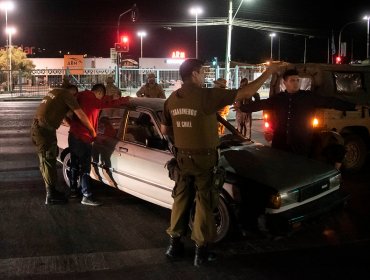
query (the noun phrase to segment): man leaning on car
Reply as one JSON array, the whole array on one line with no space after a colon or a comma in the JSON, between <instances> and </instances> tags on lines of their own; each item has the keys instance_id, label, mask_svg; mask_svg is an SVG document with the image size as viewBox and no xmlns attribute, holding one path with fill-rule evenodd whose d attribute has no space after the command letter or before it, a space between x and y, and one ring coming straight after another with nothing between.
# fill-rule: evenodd
<instances>
[{"instance_id":1,"label":"man leaning on car","mask_svg":"<svg viewBox=\"0 0 370 280\"><path fill-rule=\"evenodd\" d=\"M165 254L168 258L172 259L182 256L184 252L184 246L180 238L185 235L188 225L189 212L195 197L196 207L193 228L191 238L196 243L194 265L198 267L207 262L215 259L215 254L208 252L208 246L214 239L216 235L216 227L213 215L213 211L217 206L219 194L213 183L215 167L218 163L219 154L218 150L219 142L217 127L217 111L227 105L231 105L237 100L251 97L271 74L278 69L277 64L273 64L257 79L241 89L237 90L232 90L217 88L202 88L204 81L204 70L202 61L195 59L187 59L180 67L180 75L184 83L181 88L173 92L164 104L164 119L160 128L164 134L174 137L175 155L179 169L179 177L176 182L173 192L174 203L172 209L170 225L167 231L170 237L170 244Z\"/></svg>"}]
</instances>

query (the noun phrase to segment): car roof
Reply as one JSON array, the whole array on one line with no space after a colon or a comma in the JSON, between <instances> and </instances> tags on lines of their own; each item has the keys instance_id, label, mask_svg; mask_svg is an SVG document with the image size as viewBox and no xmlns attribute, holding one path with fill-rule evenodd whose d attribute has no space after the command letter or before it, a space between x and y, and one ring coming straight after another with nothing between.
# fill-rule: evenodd
<instances>
[{"instance_id":1,"label":"car roof","mask_svg":"<svg viewBox=\"0 0 370 280\"><path fill-rule=\"evenodd\" d=\"M130 106L132 106L136 108L141 107L142 107L153 110L153 111L158 112L163 111L163 110L165 99L160 98L156 98L138 97L132 97L130 101Z\"/></svg>"}]
</instances>

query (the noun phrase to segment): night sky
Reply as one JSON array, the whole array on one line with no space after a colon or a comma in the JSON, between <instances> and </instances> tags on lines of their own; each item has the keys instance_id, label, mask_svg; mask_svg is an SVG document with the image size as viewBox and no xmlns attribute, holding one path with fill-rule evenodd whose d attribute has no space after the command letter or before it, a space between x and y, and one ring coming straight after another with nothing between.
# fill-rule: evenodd
<instances>
[{"instance_id":1,"label":"night sky","mask_svg":"<svg viewBox=\"0 0 370 280\"><path fill-rule=\"evenodd\" d=\"M229 0L200 0L196 2L188 0L145 0L128 1L106 0L14 0L16 7L14 11L8 13L8 24L16 27L18 31L12 39L14 45L32 46L42 50L37 57L58 57L60 50L63 54L68 51L72 54L85 54L98 57L109 57L109 49L115 45L118 16L136 4L139 11L139 18L135 23L131 23L129 14L122 17L120 24L121 33L128 33L131 39L130 52L125 55L130 58L138 59L140 52L140 39L135 33L144 28L148 34L143 40L143 57L167 57L175 49L185 51L188 57L195 57L195 27L179 27L165 28L166 23L179 23L195 21L194 16L190 15L189 8L195 4L202 6L204 12L198 19L227 17ZM362 20L363 16L370 13L370 1L336 1L274 0L245 0L236 17L284 27L289 27L289 34L280 32L280 59L291 62L303 62L304 40L306 34L307 49L306 62L327 62L328 41L333 30L337 50L338 47L338 34L342 27L349 22L360 21L349 25L342 31L342 41L348 41L347 53L355 59L365 59L367 27L366 21ZM270 42L269 31L238 27L234 27L232 37L232 60L250 63L260 63L270 58ZM214 56L224 61L226 45L227 26L198 26L199 58L209 60ZM274 60L278 59L279 39L275 36L273 52ZM5 29L5 13L1 13L1 24ZM233 1L234 12L238 6L240 1ZM5 45L5 34L2 44ZM321 7L326 4L329 8Z\"/></svg>"}]
</instances>

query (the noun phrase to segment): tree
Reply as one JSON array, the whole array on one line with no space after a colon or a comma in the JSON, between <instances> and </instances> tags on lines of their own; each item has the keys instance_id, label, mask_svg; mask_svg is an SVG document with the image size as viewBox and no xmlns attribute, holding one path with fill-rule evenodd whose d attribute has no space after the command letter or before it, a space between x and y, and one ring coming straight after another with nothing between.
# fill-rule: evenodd
<instances>
[{"instance_id":1,"label":"tree","mask_svg":"<svg viewBox=\"0 0 370 280\"><path fill-rule=\"evenodd\" d=\"M11 79L13 86L17 84L23 80L23 78L31 78L31 71L36 67L31 60L27 58L26 53L20 48L13 47L11 50L11 62L12 68L11 75ZM0 50L0 78L1 86L5 91L8 87L9 69L9 58L7 50Z\"/></svg>"},{"instance_id":2,"label":"tree","mask_svg":"<svg viewBox=\"0 0 370 280\"><path fill-rule=\"evenodd\" d=\"M19 74L19 71L21 71L23 75L29 76L31 75L31 71L35 68L35 66L31 60L27 58L26 53L20 48L12 47L11 51L12 71L13 77ZM8 54L7 50L0 50L0 70L9 70Z\"/></svg>"}]
</instances>

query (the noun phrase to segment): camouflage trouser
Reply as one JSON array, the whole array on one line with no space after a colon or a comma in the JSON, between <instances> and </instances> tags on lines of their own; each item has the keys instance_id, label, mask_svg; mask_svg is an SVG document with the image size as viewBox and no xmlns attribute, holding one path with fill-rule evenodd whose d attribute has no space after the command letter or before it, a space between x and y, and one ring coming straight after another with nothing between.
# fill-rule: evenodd
<instances>
[{"instance_id":1,"label":"camouflage trouser","mask_svg":"<svg viewBox=\"0 0 370 280\"><path fill-rule=\"evenodd\" d=\"M213 172L214 168L217 164L218 158L218 152L215 150L209 154L199 155L191 155L178 153L176 158L180 169L180 175L173 192L174 201L171 214L171 222L170 226L167 230L168 234L173 237L184 236L188 228L189 216L195 198L196 207L192 233L191 237L197 244L201 246L213 241L216 236L216 229L213 211L217 206L218 200L218 189L215 188L213 182Z\"/></svg>"},{"instance_id":2,"label":"camouflage trouser","mask_svg":"<svg viewBox=\"0 0 370 280\"><path fill-rule=\"evenodd\" d=\"M39 160L39 166L42 176L44 180L46 189L52 190L56 188L57 182L57 176L56 159L58 151L57 145L56 130L54 129L45 128L40 126L37 121L34 121L31 128L31 135L32 141L37 149Z\"/></svg>"}]
</instances>

